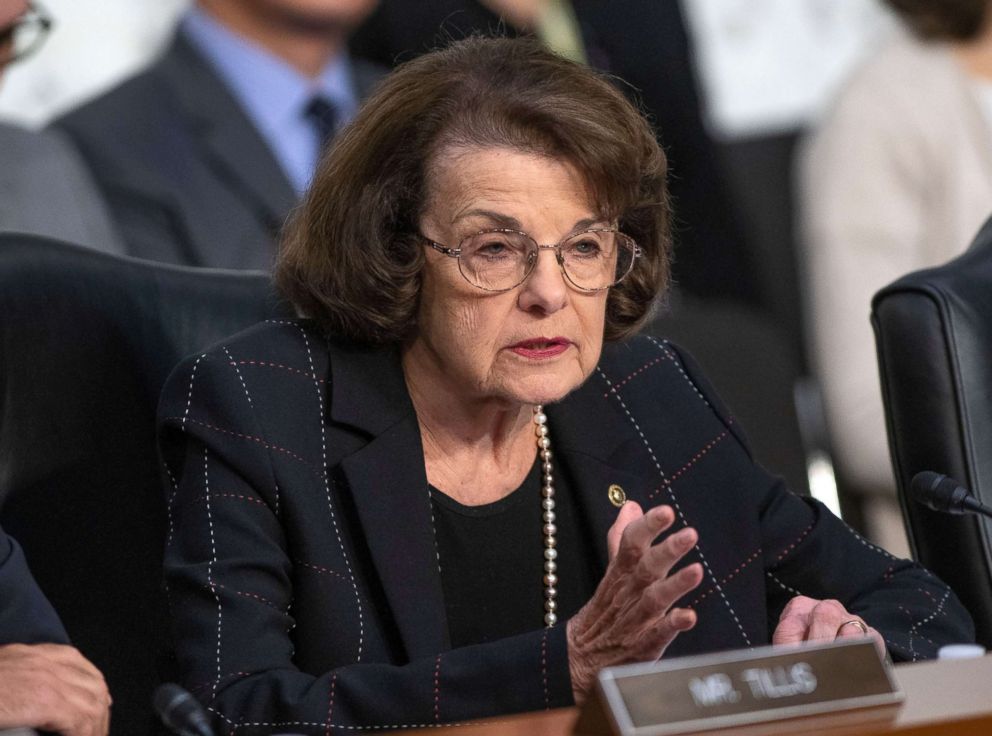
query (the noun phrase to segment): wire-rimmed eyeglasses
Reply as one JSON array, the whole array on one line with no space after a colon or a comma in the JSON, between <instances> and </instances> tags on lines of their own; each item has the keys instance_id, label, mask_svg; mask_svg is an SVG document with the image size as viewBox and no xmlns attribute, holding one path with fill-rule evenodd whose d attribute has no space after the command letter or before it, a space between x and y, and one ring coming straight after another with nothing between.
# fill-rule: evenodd
<instances>
[{"instance_id":1,"label":"wire-rimmed eyeglasses","mask_svg":"<svg viewBox=\"0 0 992 736\"><path fill-rule=\"evenodd\" d=\"M473 286L489 292L506 292L522 284L534 270L541 250L554 250L557 261L567 281L579 290L592 292L604 290L618 283L628 275L642 252L633 239L615 228L593 228L574 233L555 244L541 245L526 233L511 229L495 228L481 231L465 237L456 248L450 248L422 235L426 244L445 255L457 259L460 273Z\"/></svg>"},{"instance_id":2,"label":"wire-rimmed eyeglasses","mask_svg":"<svg viewBox=\"0 0 992 736\"><path fill-rule=\"evenodd\" d=\"M53 27L54 21L44 8L37 3L31 1L28 5L28 10L10 24L0 29L0 67L22 60L38 50Z\"/></svg>"}]
</instances>

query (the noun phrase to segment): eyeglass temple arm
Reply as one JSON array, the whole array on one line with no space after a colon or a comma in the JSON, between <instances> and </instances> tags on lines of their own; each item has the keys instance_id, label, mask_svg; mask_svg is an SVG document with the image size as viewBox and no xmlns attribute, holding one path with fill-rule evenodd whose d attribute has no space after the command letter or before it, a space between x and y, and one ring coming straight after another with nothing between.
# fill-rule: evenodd
<instances>
[{"instance_id":1,"label":"eyeglass temple arm","mask_svg":"<svg viewBox=\"0 0 992 736\"><path fill-rule=\"evenodd\" d=\"M443 254L450 257L459 257L461 254L461 248L450 248L428 239L425 239L428 244L434 249Z\"/></svg>"}]
</instances>

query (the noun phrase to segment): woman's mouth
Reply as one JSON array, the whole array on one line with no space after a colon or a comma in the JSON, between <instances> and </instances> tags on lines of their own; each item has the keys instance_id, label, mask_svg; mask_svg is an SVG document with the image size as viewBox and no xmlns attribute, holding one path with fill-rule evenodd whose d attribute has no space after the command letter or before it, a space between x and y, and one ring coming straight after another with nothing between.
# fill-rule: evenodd
<instances>
[{"instance_id":1,"label":"woman's mouth","mask_svg":"<svg viewBox=\"0 0 992 736\"><path fill-rule=\"evenodd\" d=\"M572 345L571 341L563 337L539 337L531 339L524 340L509 346L509 350L522 357L535 360L551 358L562 354Z\"/></svg>"}]
</instances>

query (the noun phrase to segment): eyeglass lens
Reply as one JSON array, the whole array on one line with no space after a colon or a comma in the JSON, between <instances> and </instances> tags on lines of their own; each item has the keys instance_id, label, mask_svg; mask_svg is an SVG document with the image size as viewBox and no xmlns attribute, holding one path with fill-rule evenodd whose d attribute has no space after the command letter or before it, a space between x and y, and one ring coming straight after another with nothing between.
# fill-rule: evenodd
<instances>
[{"instance_id":1,"label":"eyeglass lens","mask_svg":"<svg viewBox=\"0 0 992 736\"><path fill-rule=\"evenodd\" d=\"M486 290L497 291L513 288L524 280L536 265L539 251L537 243L525 234L512 231L487 231L470 236L461 242L459 264L464 277L475 285ZM634 257L634 243L624 234L610 230L594 230L576 234L560 244L561 264L568 279L577 287L587 290L599 290L617 283L630 271Z\"/></svg>"}]
</instances>

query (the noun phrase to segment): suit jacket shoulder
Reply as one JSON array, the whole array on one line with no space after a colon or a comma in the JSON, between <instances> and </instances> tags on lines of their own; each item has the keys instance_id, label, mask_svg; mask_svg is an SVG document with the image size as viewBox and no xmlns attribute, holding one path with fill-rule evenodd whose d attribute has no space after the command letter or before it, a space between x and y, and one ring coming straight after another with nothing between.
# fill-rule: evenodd
<instances>
[{"instance_id":1,"label":"suit jacket shoulder","mask_svg":"<svg viewBox=\"0 0 992 736\"><path fill-rule=\"evenodd\" d=\"M123 248L103 201L79 155L64 135L54 131L30 131L12 125L0 124L0 157L4 161L0 171L0 231L28 233L42 235L108 252L121 253Z\"/></svg>"},{"instance_id":2,"label":"suit jacket shoulder","mask_svg":"<svg viewBox=\"0 0 992 736\"><path fill-rule=\"evenodd\" d=\"M131 255L167 262L201 266L268 269L274 254L274 239L296 198L288 179L253 124L212 68L179 33L162 57L144 70L103 95L66 114L53 124L69 135L87 161L124 233Z\"/></svg>"}]
</instances>

